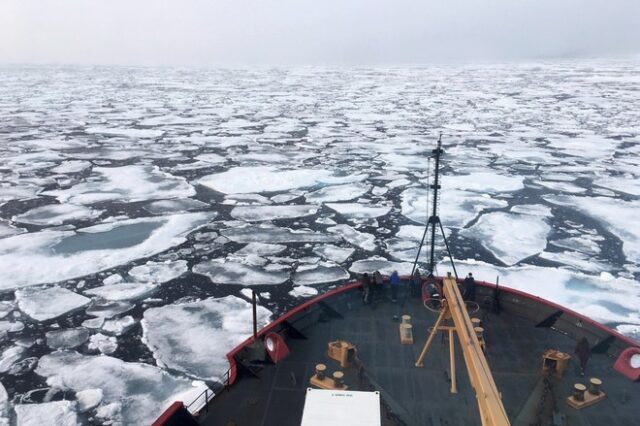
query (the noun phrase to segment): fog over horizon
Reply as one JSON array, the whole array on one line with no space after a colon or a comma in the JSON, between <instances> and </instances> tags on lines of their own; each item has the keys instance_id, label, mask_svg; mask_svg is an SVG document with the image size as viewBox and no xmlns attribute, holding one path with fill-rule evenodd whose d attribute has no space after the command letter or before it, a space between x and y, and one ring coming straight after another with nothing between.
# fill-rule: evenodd
<instances>
[{"instance_id":1,"label":"fog over horizon","mask_svg":"<svg viewBox=\"0 0 640 426\"><path fill-rule=\"evenodd\" d=\"M284 65L372 65L528 61L564 58L625 56L640 54L640 0L522 0L451 0L398 0L392 1L366 0L247 0L227 1L185 0L91 1L69 0L3 0L0 6L0 64L160 65L189 66Z\"/></svg>"}]
</instances>

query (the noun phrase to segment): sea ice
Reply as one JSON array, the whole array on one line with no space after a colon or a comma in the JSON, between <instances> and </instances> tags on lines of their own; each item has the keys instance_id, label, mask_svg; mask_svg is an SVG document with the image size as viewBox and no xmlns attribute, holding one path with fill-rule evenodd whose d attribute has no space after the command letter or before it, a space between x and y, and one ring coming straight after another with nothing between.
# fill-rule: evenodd
<instances>
[{"instance_id":1,"label":"sea ice","mask_svg":"<svg viewBox=\"0 0 640 426\"><path fill-rule=\"evenodd\" d=\"M206 176L200 179L198 183L219 192L226 194L240 193L271 192L284 191L299 188L329 185L361 181L365 179L367 175L349 175L342 177L334 176L333 172L327 170L319 169L280 170L270 166L257 166L255 167L235 167L224 172Z\"/></svg>"},{"instance_id":2,"label":"sea ice","mask_svg":"<svg viewBox=\"0 0 640 426\"><path fill-rule=\"evenodd\" d=\"M321 262L321 263L310 265L302 265L298 267L292 278L294 285L314 285L345 280L349 278L349 273L344 269L338 265L328 262Z\"/></svg>"},{"instance_id":3,"label":"sea ice","mask_svg":"<svg viewBox=\"0 0 640 426\"><path fill-rule=\"evenodd\" d=\"M21 311L30 317L38 321L46 321L66 314L72 311L80 309L84 307L90 303L90 299L61 287L39 288L32 287L15 291L16 300Z\"/></svg>"},{"instance_id":4,"label":"sea ice","mask_svg":"<svg viewBox=\"0 0 640 426\"><path fill-rule=\"evenodd\" d=\"M316 214L318 207L311 205L281 205L279 206L239 206L234 208L230 213L233 218L249 222L266 221L281 219L290 219L310 216Z\"/></svg>"},{"instance_id":5,"label":"sea ice","mask_svg":"<svg viewBox=\"0 0 640 426\"><path fill-rule=\"evenodd\" d=\"M508 265L513 265L524 259L537 254L544 250L547 244L547 236L551 229L544 218L537 216L495 212L482 215L472 227L463 230L459 233L465 237L475 239L494 255L498 259Z\"/></svg>"},{"instance_id":6,"label":"sea ice","mask_svg":"<svg viewBox=\"0 0 640 426\"><path fill-rule=\"evenodd\" d=\"M260 256L269 255L276 255L282 252L288 248L284 245L278 244L272 244L260 243L252 242L254 243L249 243L239 250L233 254L240 255L256 255Z\"/></svg>"},{"instance_id":7,"label":"sea ice","mask_svg":"<svg viewBox=\"0 0 640 426\"><path fill-rule=\"evenodd\" d=\"M328 244L329 245L316 246L313 251L316 254L339 264L343 263L354 253L355 249L351 248L338 247L334 245Z\"/></svg>"},{"instance_id":8,"label":"sea ice","mask_svg":"<svg viewBox=\"0 0 640 426\"><path fill-rule=\"evenodd\" d=\"M78 405L78 412L85 412L91 410L99 405L103 398L103 393L101 389L86 389L76 393L76 398Z\"/></svg>"},{"instance_id":9,"label":"sea ice","mask_svg":"<svg viewBox=\"0 0 640 426\"><path fill-rule=\"evenodd\" d=\"M16 404L14 407L16 414L17 426L41 426L45 424L60 426L76 426L80 424L77 417L76 410L76 403L71 401L56 401L52 402L47 402L36 404Z\"/></svg>"},{"instance_id":10,"label":"sea ice","mask_svg":"<svg viewBox=\"0 0 640 426\"><path fill-rule=\"evenodd\" d=\"M459 227L463 227L475 218L482 211L489 208L499 208L508 206L507 201L494 199L487 195L479 194L474 192L452 189L442 193L440 203L441 220L444 226ZM403 215L415 222L426 224L427 220L431 213L431 205L427 206L427 201L432 202L431 195L427 189L421 188L409 188L401 193L401 207Z\"/></svg>"},{"instance_id":11,"label":"sea ice","mask_svg":"<svg viewBox=\"0 0 640 426\"><path fill-rule=\"evenodd\" d=\"M221 381L229 366L225 354L252 334L252 319L251 304L236 296L227 296L223 298L210 298L193 302L168 305L147 309L141 322L144 334L144 340L150 348L159 364L200 379ZM259 329L268 323L271 314L265 307L257 306Z\"/></svg>"},{"instance_id":12,"label":"sea ice","mask_svg":"<svg viewBox=\"0 0 640 426\"><path fill-rule=\"evenodd\" d=\"M105 333L117 336L124 334L136 324L136 320L129 315L124 317L115 319L106 320L103 324L102 329Z\"/></svg>"},{"instance_id":13,"label":"sea ice","mask_svg":"<svg viewBox=\"0 0 640 426\"><path fill-rule=\"evenodd\" d=\"M345 241L366 251L373 251L376 249L375 240L375 236L371 234L361 232L346 224L340 224L335 226L334 226L327 229L328 232L336 234L342 237Z\"/></svg>"},{"instance_id":14,"label":"sea ice","mask_svg":"<svg viewBox=\"0 0 640 426\"><path fill-rule=\"evenodd\" d=\"M445 194L449 188L472 191L482 193L490 193L511 192L520 190L524 188L523 181L523 177L514 175L510 176L487 172L477 172L466 175L448 175L443 178L443 187L448 188L443 190Z\"/></svg>"},{"instance_id":15,"label":"sea ice","mask_svg":"<svg viewBox=\"0 0 640 426\"><path fill-rule=\"evenodd\" d=\"M357 183L355 184L349 184L330 186L324 187L318 190L309 193L305 195L306 202L316 203L320 203L342 201L348 201L362 196L368 192L371 186L361 183Z\"/></svg>"},{"instance_id":16,"label":"sea ice","mask_svg":"<svg viewBox=\"0 0 640 426\"><path fill-rule=\"evenodd\" d=\"M92 166L92 162L81 160L73 160L69 161L64 161L59 165L51 169L52 172L61 174L74 173L78 173L83 171Z\"/></svg>"},{"instance_id":17,"label":"sea ice","mask_svg":"<svg viewBox=\"0 0 640 426\"><path fill-rule=\"evenodd\" d=\"M101 333L96 334L91 336L89 340L88 348L92 351L98 351L103 354L108 355L113 353L117 350L118 346L116 337L110 336L105 335Z\"/></svg>"},{"instance_id":18,"label":"sea ice","mask_svg":"<svg viewBox=\"0 0 640 426\"><path fill-rule=\"evenodd\" d=\"M0 219L0 238L3 238L20 234L26 232L26 230L22 228L18 228L12 225L7 221Z\"/></svg>"},{"instance_id":19,"label":"sea ice","mask_svg":"<svg viewBox=\"0 0 640 426\"><path fill-rule=\"evenodd\" d=\"M385 206L370 205L358 203L327 203L326 206L343 216L350 219L367 219L376 218L387 215L391 211L391 207Z\"/></svg>"},{"instance_id":20,"label":"sea ice","mask_svg":"<svg viewBox=\"0 0 640 426\"><path fill-rule=\"evenodd\" d=\"M159 215L181 213L197 210L202 210L210 207L210 205L201 201L189 198L183 198L185 199L161 200L152 202L143 208L153 215Z\"/></svg>"},{"instance_id":21,"label":"sea ice","mask_svg":"<svg viewBox=\"0 0 640 426\"><path fill-rule=\"evenodd\" d=\"M158 287L155 283L120 283L114 284L102 286L83 291L86 294L99 297L102 299L110 301L121 301L138 300L143 299L154 293Z\"/></svg>"},{"instance_id":22,"label":"sea ice","mask_svg":"<svg viewBox=\"0 0 640 426\"><path fill-rule=\"evenodd\" d=\"M134 305L128 302L99 300L94 300L89 308L87 308L86 312L88 315L95 316L101 318L110 318L116 316L133 309Z\"/></svg>"},{"instance_id":23,"label":"sea ice","mask_svg":"<svg viewBox=\"0 0 640 426\"><path fill-rule=\"evenodd\" d=\"M97 210L83 206L68 204L55 204L38 207L21 214L15 216L11 219L15 222L45 226L50 226L61 225L64 223L72 221L89 220L95 219L102 214L102 210Z\"/></svg>"},{"instance_id":24,"label":"sea ice","mask_svg":"<svg viewBox=\"0 0 640 426\"><path fill-rule=\"evenodd\" d=\"M114 410L117 417L109 420L124 424L136 425L151 424L166 407L172 403L179 394L193 390L190 380L174 377L156 367L140 363L130 363L108 356L87 356L75 352L63 351L43 356L38 363L36 373L46 378L49 386L80 392L90 390L101 389L103 396L99 408L114 403L120 404L122 410ZM198 391L203 392L204 385ZM184 399L185 403L189 403L189 399Z\"/></svg>"},{"instance_id":25,"label":"sea ice","mask_svg":"<svg viewBox=\"0 0 640 426\"><path fill-rule=\"evenodd\" d=\"M161 171L157 166L143 165L129 165L120 167L95 167L92 171L92 180L78 184L68 189L46 191L42 194L57 197L61 203L86 204L108 201L133 202L159 199L186 198L195 195L195 190L183 177L177 177Z\"/></svg>"},{"instance_id":26,"label":"sea ice","mask_svg":"<svg viewBox=\"0 0 640 426\"><path fill-rule=\"evenodd\" d=\"M10 426L10 421L9 417L11 413L9 412L10 408L9 400L7 391L2 383L0 383L0 426Z\"/></svg>"},{"instance_id":27,"label":"sea ice","mask_svg":"<svg viewBox=\"0 0 640 426\"><path fill-rule=\"evenodd\" d=\"M293 288L288 294L293 297L299 298L300 297L310 297L314 296L318 294L318 290L315 288L307 286L302 285L298 285Z\"/></svg>"},{"instance_id":28,"label":"sea ice","mask_svg":"<svg viewBox=\"0 0 640 426\"><path fill-rule=\"evenodd\" d=\"M473 261L463 261L455 260L458 273L472 272L476 279L495 283L497 275L500 277L500 285L517 289L546 299L576 311L601 323L631 323L640 325L640 314L637 309L640 304L640 286L634 280L623 278L615 278L605 272L599 275L587 275L579 272L561 268L546 268L529 265L512 267L498 267L483 262ZM450 271L450 264L444 262L438 265L439 271Z\"/></svg>"},{"instance_id":29,"label":"sea ice","mask_svg":"<svg viewBox=\"0 0 640 426\"><path fill-rule=\"evenodd\" d=\"M285 283L289 278L289 272L269 271L262 268L248 265L223 259L214 259L212 260L197 264L193 268L193 272L199 274L207 276L213 283L218 284L257 285L275 285Z\"/></svg>"},{"instance_id":30,"label":"sea ice","mask_svg":"<svg viewBox=\"0 0 640 426\"><path fill-rule=\"evenodd\" d=\"M225 229L219 232L224 236L233 241L239 243L248 243L252 242L271 243L332 243L340 240L335 236L319 233L308 229L294 230L287 228L281 228L273 226L247 226L245 227L237 227Z\"/></svg>"},{"instance_id":31,"label":"sea ice","mask_svg":"<svg viewBox=\"0 0 640 426\"><path fill-rule=\"evenodd\" d=\"M393 262L379 256L375 256L371 258L354 262L349 269L352 273L360 274L367 273L371 274L375 271L379 271L384 275L390 275L393 271L397 271L401 275L407 275L411 273L413 265L413 263L407 262Z\"/></svg>"},{"instance_id":32,"label":"sea ice","mask_svg":"<svg viewBox=\"0 0 640 426\"><path fill-rule=\"evenodd\" d=\"M25 348L21 346L15 345L16 346L11 346L5 349L0 356L0 373L6 373L19 361L24 357Z\"/></svg>"},{"instance_id":33,"label":"sea ice","mask_svg":"<svg viewBox=\"0 0 640 426\"><path fill-rule=\"evenodd\" d=\"M5 290L44 283L62 281L98 272L141 258L151 256L186 241L186 235L208 221L211 216L205 212L149 218L131 219L102 224L74 231L58 231L52 230L26 234L0 239L0 289Z\"/></svg>"},{"instance_id":34,"label":"sea ice","mask_svg":"<svg viewBox=\"0 0 640 426\"><path fill-rule=\"evenodd\" d=\"M69 349L77 347L86 342L89 338L89 331L84 328L75 328L71 329L66 329L50 331L45 334L47 345L53 349Z\"/></svg>"},{"instance_id":35,"label":"sea ice","mask_svg":"<svg viewBox=\"0 0 640 426\"><path fill-rule=\"evenodd\" d=\"M573 208L586 215L590 216L599 221L613 234L617 236L622 241L624 253L629 260L635 263L640 263L640 226L629 226L637 222L637 214L640 209L640 200L627 201L605 197L590 197L568 196L559 195L546 197L549 202L562 205Z\"/></svg>"},{"instance_id":36,"label":"sea ice","mask_svg":"<svg viewBox=\"0 0 640 426\"><path fill-rule=\"evenodd\" d=\"M128 274L139 282L148 282L161 284L175 279L188 272L188 268L187 261L183 260L178 260L174 261L168 260L163 262L156 262L150 261L143 265L136 266L129 270Z\"/></svg>"}]
</instances>

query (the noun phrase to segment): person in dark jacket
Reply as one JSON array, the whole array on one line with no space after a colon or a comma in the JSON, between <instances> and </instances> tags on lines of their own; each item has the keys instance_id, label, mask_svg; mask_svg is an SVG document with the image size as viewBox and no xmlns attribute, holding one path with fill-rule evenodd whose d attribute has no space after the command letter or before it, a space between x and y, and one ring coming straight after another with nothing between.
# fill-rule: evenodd
<instances>
[{"instance_id":1,"label":"person in dark jacket","mask_svg":"<svg viewBox=\"0 0 640 426\"><path fill-rule=\"evenodd\" d=\"M475 301L476 295L476 285L472 273L469 273L463 282L463 287L464 293L463 298L467 301Z\"/></svg>"},{"instance_id":2,"label":"person in dark jacket","mask_svg":"<svg viewBox=\"0 0 640 426\"><path fill-rule=\"evenodd\" d=\"M390 276L389 279L390 284L391 288L391 294L392 302L396 302L397 300L398 291L400 284L400 277L397 271L394 270Z\"/></svg>"},{"instance_id":3,"label":"person in dark jacket","mask_svg":"<svg viewBox=\"0 0 640 426\"><path fill-rule=\"evenodd\" d=\"M581 376L584 376L587 363L591 355L591 349L588 340L583 336L577 344L574 352L577 356L580 363Z\"/></svg>"},{"instance_id":4,"label":"person in dark jacket","mask_svg":"<svg viewBox=\"0 0 640 426\"><path fill-rule=\"evenodd\" d=\"M412 277L411 284L411 296L415 298L420 297L421 290L422 284L422 278L420 272L418 268L417 267Z\"/></svg>"},{"instance_id":5,"label":"person in dark jacket","mask_svg":"<svg viewBox=\"0 0 640 426\"><path fill-rule=\"evenodd\" d=\"M368 304L370 303L371 293L371 281L369 275L365 272L362 278L363 298L363 302L364 304Z\"/></svg>"},{"instance_id":6,"label":"person in dark jacket","mask_svg":"<svg viewBox=\"0 0 640 426\"><path fill-rule=\"evenodd\" d=\"M382 275L379 271L375 271L373 274L372 291L372 299L374 302L381 297L383 293L383 289L384 279Z\"/></svg>"}]
</instances>

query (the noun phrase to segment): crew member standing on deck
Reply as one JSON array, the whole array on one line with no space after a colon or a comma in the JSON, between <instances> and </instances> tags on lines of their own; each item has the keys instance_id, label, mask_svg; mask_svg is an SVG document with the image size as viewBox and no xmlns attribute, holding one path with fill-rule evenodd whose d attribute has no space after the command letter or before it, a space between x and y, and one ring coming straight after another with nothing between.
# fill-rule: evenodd
<instances>
[{"instance_id":1,"label":"crew member standing on deck","mask_svg":"<svg viewBox=\"0 0 640 426\"><path fill-rule=\"evenodd\" d=\"M580 375L584 376L588 360L591 356L591 349L588 340L583 336L577 344L574 352L579 360L580 364L580 371L581 369Z\"/></svg>"},{"instance_id":2,"label":"crew member standing on deck","mask_svg":"<svg viewBox=\"0 0 640 426\"><path fill-rule=\"evenodd\" d=\"M464 296L464 301L475 301L476 293L476 285L472 273L469 273L463 282Z\"/></svg>"},{"instance_id":3,"label":"crew member standing on deck","mask_svg":"<svg viewBox=\"0 0 640 426\"><path fill-rule=\"evenodd\" d=\"M365 272L362 279L363 297L363 302L364 304L368 304L370 303L371 293L371 281L369 275Z\"/></svg>"},{"instance_id":4,"label":"crew member standing on deck","mask_svg":"<svg viewBox=\"0 0 640 426\"><path fill-rule=\"evenodd\" d=\"M391 288L391 294L392 302L396 302L397 300L398 291L400 283L400 277L397 271L395 269L390 276L389 279L390 284Z\"/></svg>"},{"instance_id":5,"label":"crew member standing on deck","mask_svg":"<svg viewBox=\"0 0 640 426\"><path fill-rule=\"evenodd\" d=\"M378 298L379 300L380 296L383 292L383 286L384 280L382 274L378 271L377 270L373 273L372 292L372 300L375 302Z\"/></svg>"},{"instance_id":6,"label":"crew member standing on deck","mask_svg":"<svg viewBox=\"0 0 640 426\"><path fill-rule=\"evenodd\" d=\"M411 284L411 296L415 298L420 297L421 290L422 286L422 278L418 268L417 267L412 277Z\"/></svg>"}]
</instances>

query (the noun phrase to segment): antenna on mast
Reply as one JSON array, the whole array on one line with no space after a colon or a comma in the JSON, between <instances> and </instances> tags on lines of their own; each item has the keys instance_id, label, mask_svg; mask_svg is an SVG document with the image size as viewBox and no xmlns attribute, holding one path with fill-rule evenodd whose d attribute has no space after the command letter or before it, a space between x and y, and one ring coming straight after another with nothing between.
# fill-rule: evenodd
<instances>
[{"instance_id":1,"label":"antenna on mast","mask_svg":"<svg viewBox=\"0 0 640 426\"><path fill-rule=\"evenodd\" d=\"M456 279L458 278L457 272L453 260L442 224L438 214L439 202L439 190L441 189L440 180L440 160L443 153L442 146L442 133L440 131L436 149L432 150L432 154L435 159L435 171L434 182L428 187L433 190L432 210L431 214L427 221L421 242L413 266L411 274L414 275L421 251L423 245L430 227L431 228L430 243L430 249L428 269L430 275L434 275L435 267L435 248L436 226L439 226L447 250Z\"/></svg>"}]
</instances>

